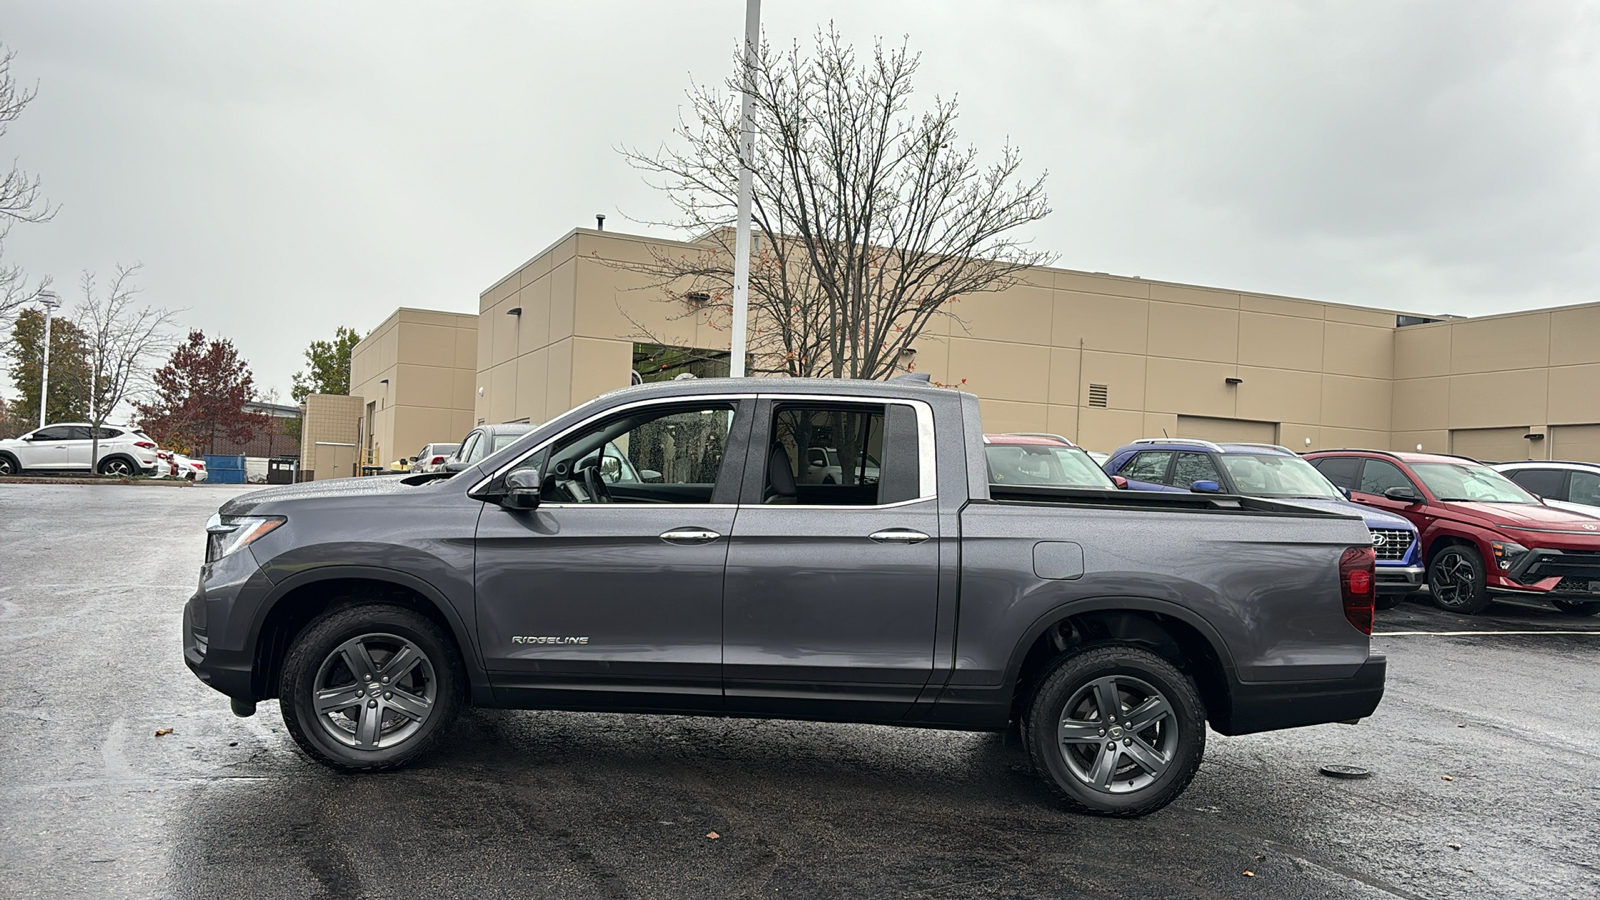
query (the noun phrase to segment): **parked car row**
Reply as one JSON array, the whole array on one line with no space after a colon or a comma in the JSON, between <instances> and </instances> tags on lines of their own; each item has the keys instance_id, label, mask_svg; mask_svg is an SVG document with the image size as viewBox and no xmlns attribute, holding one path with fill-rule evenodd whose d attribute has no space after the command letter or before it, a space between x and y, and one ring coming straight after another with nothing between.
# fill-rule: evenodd
<instances>
[{"instance_id":1,"label":"parked car row","mask_svg":"<svg viewBox=\"0 0 1600 900\"><path fill-rule=\"evenodd\" d=\"M1425 590L1442 609L1469 614L1480 612L1498 595L1545 599L1564 612L1587 615L1600 614L1600 465L1590 463L1529 461L1491 465L1459 456L1367 450L1328 450L1302 455L1278 445L1163 438L1138 440L1113 452L1103 463L1103 471L1129 489L1155 492L1236 494L1359 515L1368 526L1376 553L1377 605L1382 609ZM1039 455L1023 456L1024 450L1052 445L1054 454L1085 453L1063 437L1051 435L992 435L985 438L992 482L1081 486L1092 481L1059 465L1046 466Z\"/></svg>"}]
</instances>

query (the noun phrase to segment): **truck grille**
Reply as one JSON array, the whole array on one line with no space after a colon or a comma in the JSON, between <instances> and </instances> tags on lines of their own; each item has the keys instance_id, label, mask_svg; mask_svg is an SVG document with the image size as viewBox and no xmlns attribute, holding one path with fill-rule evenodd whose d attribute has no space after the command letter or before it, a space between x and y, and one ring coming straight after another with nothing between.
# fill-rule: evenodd
<instances>
[{"instance_id":1,"label":"truck grille","mask_svg":"<svg viewBox=\"0 0 1600 900\"><path fill-rule=\"evenodd\" d=\"M1412 532L1406 530L1390 529L1371 529L1377 561L1399 561L1405 558L1412 544Z\"/></svg>"}]
</instances>

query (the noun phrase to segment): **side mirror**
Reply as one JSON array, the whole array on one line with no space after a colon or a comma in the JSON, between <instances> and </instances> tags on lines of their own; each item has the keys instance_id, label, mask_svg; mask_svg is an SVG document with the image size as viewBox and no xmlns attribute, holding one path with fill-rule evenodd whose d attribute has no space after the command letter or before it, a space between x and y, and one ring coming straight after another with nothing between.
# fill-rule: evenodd
<instances>
[{"instance_id":1,"label":"side mirror","mask_svg":"<svg viewBox=\"0 0 1600 900\"><path fill-rule=\"evenodd\" d=\"M1127 479L1119 475L1115 476L1111 476L1111 479L1117 489L1122 490L1127 490L1129 486L1129 483Z\"/></svg>"},{"instance_id":2,"label":"side mirror","mask_svg":"<svg viewBox=\"0 0 1600 900\"><path fill-rule=\"evenodd\" d=\"M443 470L450 473L458 473L470 467L469 464L463 461L452 459L444 463Z\"/></svg>"},{"instance_id":3,"label":"side mirror","mask_svg":"<svg viewBox=\"0 0 1600 900\"><path fill-rule=\"evenodd\" d=\"M543 479L537 467L513 471L505 479L505 493L498 501L503 508L514 510L531 510L537 508L541 499Z\"/></svg>"},{"instance_id":4,"label":"side mirror","mask_svg":"<svg viewBox=\"0 0 1600 900\"><path fill-rule=\"evenodd\" d=\"M639 470L639 475L642 481L646 483L659 483L663 482L664 478L663 474L659 471L647 469Z\"/></svg>"},{"instance_id":5,"label":"side mirror","mask_svg":"<svg viewBox=\"0 0 1600 900\"><path fill-rule=\"evenodd\" d=\"M1222 489L1220 485L1214 480L1196 480L1190 486L1190 490L1194 492L1215 493L1220 493Z\"/></svg>"},{"instance_id":6,"label":"side mirror","mask_svg":"<svg viewBox=\"0 0 1600 900\"><path fill-rule=\"evenodd\" d=\"M1384 491L1384 496L1391 500L1413 503L1419 502L1421 498L1413 488L1408 486L1395 486Z\"/></svg>"}]
</instances>

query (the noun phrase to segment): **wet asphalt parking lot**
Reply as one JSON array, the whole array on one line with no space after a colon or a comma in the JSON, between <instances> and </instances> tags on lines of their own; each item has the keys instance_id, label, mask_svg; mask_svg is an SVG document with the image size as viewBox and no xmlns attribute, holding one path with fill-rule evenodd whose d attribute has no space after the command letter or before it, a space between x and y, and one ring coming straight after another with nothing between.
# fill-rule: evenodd
<instances>
[{"instance_id":1,"label":"wet asphalt parking lot","mask_svg":"<svg viewBox=\"0 0 1600 900\"><path fill-rule=\"evenodd\" d=\"M1600 622L1532 605L1499 604L1470 620L1413 603L1379 614L1377 647L1390 656L1389 693L1375 716L1354 727L1334 725L1235 738L1210 735L1206 760L1190 790L1167 810L1135 822L1073 816L1054 806L1018 748L999 735L789 722L476 710L463 715L442 751L402 773L343 777L308 761L291 744L272 701L244 720L184 668L179 641L180 609L196 583L206 517L238 487L0 485L0 897L679 897L683 896L1172 897L1600 897ZM1369 767L1371 779L1345 782L1317 774L1324 762Z\"/></svg>"}]
</instances>

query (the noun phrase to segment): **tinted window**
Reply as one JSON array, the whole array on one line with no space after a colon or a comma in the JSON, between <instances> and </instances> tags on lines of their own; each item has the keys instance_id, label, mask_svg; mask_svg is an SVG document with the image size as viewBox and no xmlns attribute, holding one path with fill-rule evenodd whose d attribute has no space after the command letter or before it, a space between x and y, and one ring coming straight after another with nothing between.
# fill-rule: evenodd
<instances>
[{"instance_id":1,"label":"tinted window","mask_svg":"<svg viewBox=\"0 0 1600 900\"><path fill-rule=\"evenodd\" d=\"M1169 462L1172 456L1171 451L1144 451L1139 453L1117 473L1123 477L1133 480L1156 483L1164 483Z\"/></svg>"},{"instance_id":2,"label":"tinted window","mask_svg":"<svg viewBox=\"0 0 1600 900\"><path fill-rule=\"evenodd\" d=\"M71 439L70 429L66 426L52 426L40 430L36 432L32 436L34 440L43 441L61 441Z\"/></svg>"},{"instance_id":3,"label":"tinted window","mask_svg":"<svg viewBox=\"0 0 1600 900\"><path fill-rule=\"evenodd\" d=\"M772 430L764 443L769 462L763 501L790 502L787 487L773 478L773 466L787 464L794 483L793 502L805 505L875 505L913 499L919 495L920 481L917 429L914 410L904 406L858 405L823 406L781 404L774 407Z\"/></svg>"},{"instance_id":4,"label":"tinted window","mask_svg":"<svg viewBox=\"0 0 1600 900\"><path fill-rule=\"evenodd\" d=\"M1359 458L1324 458L1311 461L1323 476L1336 486L1355 491L1359 483L1359 473L1363 460Z\"/></svg>"},{"instance_id":5,"label":"tinted window","mask_svg":"<svg viewBox=\"0 0 1600 900\"><path fill-rule=\"evenodd\" d=\"M1558 469L1523 469L1506 474L1510 479L1527 490L1544 498L1558 500L1565 499L1567 471Z\"/></svg>"},{"instance_id":6,"label":"tinted window","mask_svg":"<svg viewBox=\"0 0 1600 900\"><path fill-rule=\"evenodd\" d=\"M730 483L723 470L728 437L735 413L730 404L717 403L700 406L665 406L649 407L614 417L567 439L550 454L545 470L544 499L567 503L636 502L669 503L710 503L719 483ZM629 481L627 494L613 497L608 491L618 469L618 460L625 460L628 471L650 470L643 483ZM536 464L538 455L526 461L523 466Z\"/></svg>"},{"instance_id":7,"label":"tinted window","mask_svg":"<svg viewBox=\"0 0 1600 900\"><path fill-rule=\"evenodd\" d=\"M1206 480L1220 483L1220 476L1211 458L1205 454L1184 452L1179 454L1173 470L1171 485L1188 489L1195 481Z\"/></svg>"},{"instance_id":8,"label":"tinted window","mask_svg":"<svg viewBox=\"0 0 1600 900\"><path fill-rule=\"evenodd\" d=\"M123 435L124 431L121 429L109 427L102 427L98 429L98 438L101 440L108 440ZM85 428L85 433L89 430Z\"/></svg>"},{"instance_id":9,"label":"tinted window","mask_svg":"<svg viewBox=\"0 0 1600 900\"><path fill-rule=\"evenodd\" d=\"M1600 507L1600 474L1588 472L1572 472L1568 496L1570 502Z\"/></svg>"},{"instance_id":10,"label":"tinted window","mask_svg":"<svg viewBox=\"0 0 1600 900\"><path fill-rule=\"evenodd\" d=\"M1360 482L1356 490L1365 493L1382 495L1389 489L1395 487L1405 487L1415 489L1409 478L1395 465L1386 461L1370 459L1364 461Z\"/></svg>"},{"instance_id":11,"label":"tinted window","mask_svg":"<svg viewBox=\"0 0 1600 900\"><path fill-rule=\"evenodd\" d=\"M84 440L86 441L91 439L91 429L87 426L67 426L67 440Z\"/></svg>"}]
</instances>

